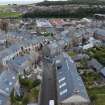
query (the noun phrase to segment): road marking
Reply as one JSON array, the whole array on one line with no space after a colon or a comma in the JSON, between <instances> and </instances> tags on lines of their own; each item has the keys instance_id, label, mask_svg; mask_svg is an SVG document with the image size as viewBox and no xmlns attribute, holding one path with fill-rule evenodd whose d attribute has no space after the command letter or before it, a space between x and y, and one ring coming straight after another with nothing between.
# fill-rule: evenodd
<instances>
[{"instance_id":1,"label":"road marking","mask_svg":"<svg viewBox=\"0 0 105 105\"><path fill-rule=\"evenodd\" d=\"M68 70L70 69L69 66L67 59L66 62Z\"/></svg>"}]
</instances>

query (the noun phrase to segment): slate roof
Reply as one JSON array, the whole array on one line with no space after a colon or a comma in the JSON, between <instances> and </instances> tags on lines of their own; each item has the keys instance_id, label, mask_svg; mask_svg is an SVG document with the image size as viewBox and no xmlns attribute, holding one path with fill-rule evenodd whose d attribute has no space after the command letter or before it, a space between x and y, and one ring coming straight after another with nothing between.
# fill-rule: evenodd
<instances>
[{"instance_id":1,"label":"slate roof","mask_svg":"<svg viewBox=\"0 0 105 105\"><path fill-rule=\"evenodd\" d=\"M9 70L7 70L3 72L0 76L0 90L2 90L4 94L7 94L5 95L9 96L13 88L15 83L16 83L16 72L11 70L12 71Z\"/></svg>"},{"instance_id":2,"label":"slate roof","mask_svg":"<svg viewBox=\"0 0 105 105\"><path fill-rule=\"evenodd\" d=\"M84 85L82 80L77 71L76 66L74 62L67 54L64 53L60 55L61 56L56 57L55 61L60 60L62 65L62 66L61 68L56 70L57 85L58 101L61 102L62 102L70 97L71 97L77 93L75 92L78 92L78 96L79 95L88 101L86 102L89 102L89 99Z\"/></svg>"},{"instance_id":3,"label":"slate roof","mask_svg":"<svg viewBox=\"0 0 105 105\"><path fill-rule=\"evenodd\" d=\"M101 29L97 28L95 32L95 35L98 35L105 36L105 30L103 29Z\"/></svg>"},{"instance_id":4,"label":"slate roof","mask_svg":"<svg viewBox=\"0 0 105 105\"><path fill-rule=\"evenodd\" d=\"M0 105L7 105L8 97L4 96L5 95L0 94Z\"/></svg>"},{"instance_id":5,"label":"slate roof","mask_svg":"<svg viewBox=\"0 0 105 105\"><path fill-rule=\"evenodd\" d=\"M19 72L20 72L20 69L22 71L23 70L29 66L27 63L32 60L32 59L31 55L27 55L23 56L17 56L17 57L13 59L6 63L12 68L11 66L15 65L14 66L16 71Z\"/></svg>"},{"instance_id":6,"label":"slate roof","mask_svg":"<svg viewBox=\"0 0 105 105\"><path fill-rule=\"evenodd\" d=\"M88 62L88 66L94 68L97 72L101 72L99 71L104 67L95 59L93 59Z\"/></svg>"},{"instance_id":7,"label":"slate roof","mask_svg":"<svg viewBox=\"0 0 105 105\"><path fill-rule=\"evenodd\" d=\"M105 67L103 69L102 68L100 72L105 78Z\"/></svg>"},{"instance_id":8,"label":"slate roof","mask_svg":"<svg viewBox=\"0 0 105 105\"><path fill-rule=\"evenodd\" d=\"M12 54L13 53L14 53L19 50L20 50L21 46L22 45L15 44L17 45L13 45L8 48L5 49L0 52L0 59L1 59Z\"/></svg>"}]
</instances>

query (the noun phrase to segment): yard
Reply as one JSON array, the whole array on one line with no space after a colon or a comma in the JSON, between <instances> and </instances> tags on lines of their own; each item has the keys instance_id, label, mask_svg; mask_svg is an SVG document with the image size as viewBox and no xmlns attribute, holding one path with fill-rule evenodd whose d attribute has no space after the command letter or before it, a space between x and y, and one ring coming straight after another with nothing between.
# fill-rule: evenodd
<instances>
[{"instance_id":1,"label":"yard","mask_svg":"<svg viewBox=\"0 0 105 105\"><path fill-rule=\"evenodd\" d=\"M39 88L40 84L40 80L37 80L33 81L26 78L24 79L19 78L21 86L22 86L21 96L19 96L15 95L14 89L13 92L11 94L11 105L26 105L31 102L31 103L35 103L36 102L37 103L38 102Z\"/></svg>"}]
</instances>

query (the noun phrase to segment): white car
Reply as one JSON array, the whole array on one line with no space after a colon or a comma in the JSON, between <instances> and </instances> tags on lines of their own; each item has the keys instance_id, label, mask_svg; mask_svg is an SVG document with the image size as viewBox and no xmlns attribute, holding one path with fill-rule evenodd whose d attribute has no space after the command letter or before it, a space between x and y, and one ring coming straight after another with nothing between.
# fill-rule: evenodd
<instances>
[{"instance_id":1,"label":"white car","mask_svg":"<svg viewBox=\"0 0 105 105\"><path fill-rule=\"evenodd\" d=\"M55 104L54 100L49 100L49 105L55 105Z\"/></svg>"}]
</instances>

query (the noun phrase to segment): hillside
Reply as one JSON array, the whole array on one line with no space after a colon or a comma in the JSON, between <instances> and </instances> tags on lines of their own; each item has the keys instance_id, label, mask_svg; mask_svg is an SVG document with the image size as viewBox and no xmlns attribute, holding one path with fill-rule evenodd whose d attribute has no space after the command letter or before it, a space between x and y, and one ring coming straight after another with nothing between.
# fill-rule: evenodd
<instances>
[{"instance_id":1,"label":"hillside","mask_svg":"<svg viewBox=\"0 0 105 105\"><path fill-rule=\"evenodd\" d=\"M45 1L37 3L36 4L36 5L41 6L45 6L58 5L63 5L76 4L83 4L88 5L86 4L99 5L105 5L105 0L69 0L65 1Z\"/></svg>"}]
</instances>

